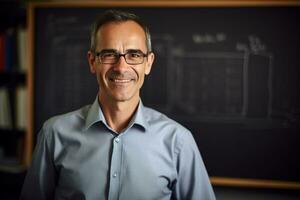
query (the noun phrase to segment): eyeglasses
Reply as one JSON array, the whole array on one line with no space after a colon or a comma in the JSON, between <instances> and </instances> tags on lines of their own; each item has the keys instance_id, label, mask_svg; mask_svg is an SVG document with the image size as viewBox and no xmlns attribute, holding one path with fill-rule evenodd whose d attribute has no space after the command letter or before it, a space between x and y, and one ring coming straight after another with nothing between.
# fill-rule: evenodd
<instances>
[{"instance_id":1,"label":"eyeglasses","mask_svg":"<svg viewBox=\"0 0 300 200\"><path fill-rule=\"evenodd\" d=\"M114 64L118 63L121 56L123 56L124 57L127 64L136 65L141 64L144 62L144 58L148 56L149 53L144 53L140 50L129 50L124 54L122 54L116 51L112 50L103 50L100 52L96 52L96 55L99 59L100 63L105 64Z\"/></svg>"}]
</instances>

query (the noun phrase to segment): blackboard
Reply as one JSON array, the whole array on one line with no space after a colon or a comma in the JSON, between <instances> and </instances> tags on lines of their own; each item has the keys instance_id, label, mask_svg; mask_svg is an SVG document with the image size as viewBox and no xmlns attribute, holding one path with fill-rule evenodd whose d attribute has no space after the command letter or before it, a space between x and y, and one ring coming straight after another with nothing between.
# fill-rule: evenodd
<instances>
[{"instance_id":1,"label":"blackboard","mask_svg":"<svg viewBox=\"0 0 300 200\"><path fill-rule=\"evenodd\" d=\"M111 7L136 13L149 25L156 59L150 76L148 76L142 90L143 103L164 113L181 123L192 131L200 150L210 176L215 177L240 178L247 180L260 180L285 181L300 186L300 164L299 160L300 146L300 96L299 91L300 79L300 6L289 5L281 6L189 6L185 7L175 6L149 6L119 7L115 5ZM49 4L38 4L30 9L34 9L32 28L34 36L33 43L33 97L34 135L38 132L45 120L52 116L77 109L84 105L92 103L97 93L97 83L95 77L90 74L86 54L89 48L89 27L97 15L110 7L104 6L80 6Z\"/></svg>"}]
</instances>

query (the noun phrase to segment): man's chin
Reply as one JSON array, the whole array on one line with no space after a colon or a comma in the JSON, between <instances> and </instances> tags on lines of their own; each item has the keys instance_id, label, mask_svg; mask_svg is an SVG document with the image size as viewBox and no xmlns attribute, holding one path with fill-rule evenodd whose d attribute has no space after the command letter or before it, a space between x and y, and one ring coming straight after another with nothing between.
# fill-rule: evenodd
<instances>
[{"instance_id":1,"label":"man's chin","mask_svg":"<svg viewBox=\"0 0 300 200\"><path fill-rule=\"evenodd\" d=\"M126 94L122 95L118 94L119 95L113 95L112 98L114 101L119 102L123 102L130 101L132 98L133 97L127 94L126 96Z\"/></svg>"},{"instance_id":2,"label":"man's chin","mask_svg":"<svg viewBox=\"0 0 300 200\"><path fill-rule=\"evenodd\" d=\"M116 102L114 103L121 102L130 102L130 101L135 99L136 95L139 95L138 93L134 93L134 92L129 90L125 91L119 91L113 90L115 91L107 91L107 93L105 94L103 93L99 95L103 97L103 98L109 100L107 101L111 101L111 103ZM139 96L137 97L139 100Z\"/></svg>"}]
</instances>

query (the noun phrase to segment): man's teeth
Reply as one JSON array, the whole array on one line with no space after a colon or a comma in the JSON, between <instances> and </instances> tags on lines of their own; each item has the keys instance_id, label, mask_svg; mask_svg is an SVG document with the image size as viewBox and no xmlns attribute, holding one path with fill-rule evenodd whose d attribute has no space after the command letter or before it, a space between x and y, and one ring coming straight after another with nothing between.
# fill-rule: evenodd
<instances>
[{"instance_id":1,"label":"man's teeth","mask_svg":"<svg viewBox=\"0 0 300 200\"><path fill-rule=\"evenodd\" d=\"M131 79L112 79L113 82L120 83L126 83L131 81Z\"/></svg>"}]
</instances>

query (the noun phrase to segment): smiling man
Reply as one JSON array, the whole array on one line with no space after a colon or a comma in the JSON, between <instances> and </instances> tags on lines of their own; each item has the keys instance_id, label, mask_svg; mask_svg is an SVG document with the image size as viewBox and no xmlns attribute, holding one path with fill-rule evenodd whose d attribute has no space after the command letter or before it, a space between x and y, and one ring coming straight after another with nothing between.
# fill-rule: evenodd
<instances>
[{"instance_id":1,"label":"smiling man","mask_svg":"<svg viewBox=\"0 0 300 200\"><path fill-rule=\"evenodd\" d=\"M147 46L146 34L142 27L134 21L128 20L119 22L117 21L103 24L96 32L95 42L96 46L93 44L90 52L88 52L88 57L91 72L96 74L99 86L99 101L106 120L109 126L116 131L119 132L127 126L129 121L134 113L140 100L140 90L144 81L144 76L149 74L154 60L154 55Z\"/></svg>"},{"instance_id":2,"label":"smiling man","mask_svg":"<svg viewBox=\"0 0 300 200\"><path fill-rule=\"evenodd\" d=\"M210 200L215 198L207 173L198 149L190 131L164 115L143 105L140 98L140 90L143 84L145 75L149 75L154 59L154 54L151 50L151 43L149 30L136 15L130 13L110 10L104 13L95 23L91 32L91 48L87 55L91 73L96 75L99 88L99 92L93 104L72 112L52 118L46 121L40 132L31 167L27 174L20 199L52 199L125 200L168 200L172 199L185 200Z\"/></svg>"}]
</instances>

